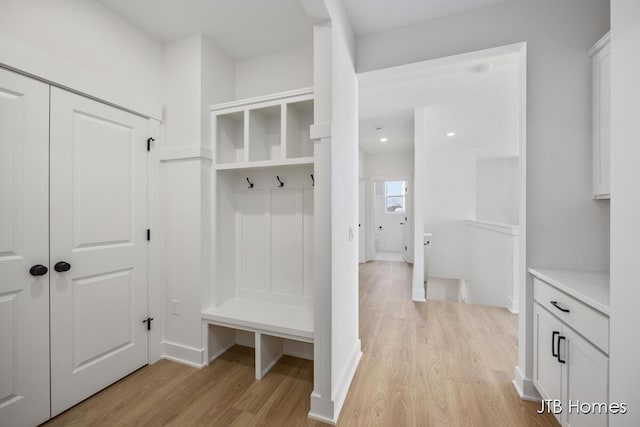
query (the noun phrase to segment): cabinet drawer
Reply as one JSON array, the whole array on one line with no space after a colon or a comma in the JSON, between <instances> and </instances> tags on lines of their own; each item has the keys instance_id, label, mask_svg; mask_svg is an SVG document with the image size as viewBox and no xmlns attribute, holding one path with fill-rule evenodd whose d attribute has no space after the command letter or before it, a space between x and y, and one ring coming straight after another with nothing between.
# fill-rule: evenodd
<instances>
[{"instance_id":1,"label":"cabinet drawer","mask_svg":"<svg viewBox=\"0 0 640 427\"><path fill-rule=\"evenodd\" d=\"M566 324L571 327L586 338L603 351L608 354L609 348L609 318L605 315L595 310L573 297L542 281L534 277L534 299L543 307L555 315Z\"/></svg>"}]
</instances>

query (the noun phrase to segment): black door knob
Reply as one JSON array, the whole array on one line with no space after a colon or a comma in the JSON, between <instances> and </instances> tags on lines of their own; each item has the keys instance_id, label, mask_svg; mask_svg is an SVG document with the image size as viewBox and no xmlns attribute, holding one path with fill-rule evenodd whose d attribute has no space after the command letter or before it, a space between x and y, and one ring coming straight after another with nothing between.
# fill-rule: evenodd
<instances>
[{"instance_id":1,"label":"black door knob","mask_svg":"<svg viewBox=\"0 0 640 427\"><path fill-rule=\"evenodd\" d=\"M62 261L59 262L54 265L54 270L58 272L65 272L69 270L70 270L71 266L69 263Z\"/></svg>"},{"instance_id":2,"label":"black door knob","mask_svg":"<svg viewBox=\"0 0 640 427\"><path fill-rule=\"evenodd\" d=\"M37 264L39 265L35 265L30 268L29 273L33 276L42 276L48 273L48 269L46 266Z\"/></svg>"}]
</instances>

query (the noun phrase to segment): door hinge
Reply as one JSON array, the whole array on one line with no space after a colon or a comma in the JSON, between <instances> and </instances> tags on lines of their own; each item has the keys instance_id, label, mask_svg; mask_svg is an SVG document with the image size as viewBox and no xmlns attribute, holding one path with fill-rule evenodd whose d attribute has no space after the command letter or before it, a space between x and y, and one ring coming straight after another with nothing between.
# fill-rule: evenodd
<instances>
[{"instance_id":1,"label":"door hinge","mask_svg":"<svg viewBox=\"0 0 640 427\"><path fill-rule=\"evenodd\" d=\"M148 317L141 322L147 324L147 331L150 331L151 329L151 324L154 319L150 317Z\"/></svg>"},{"instance_id":2,"label":"door hinge","mask_svg":"<svg viewBox=\"0 0 640 427\"><path fill-rule=\"evenodd\" d=\"M151 143L155 141L155 138L151 137L150 136L147 140L147 151L150 151L151 147Z\"/></svg>"},{"instance_id":3,"label":"door hinge","mask_svg":"<svg viewBox=\"0 0 640 427\"><path fill-rule=\"evenodd\" d=\"M147 241L150 241L151 239L151 233L150 229L147 229Z\"/></svg>"}]
</instances>

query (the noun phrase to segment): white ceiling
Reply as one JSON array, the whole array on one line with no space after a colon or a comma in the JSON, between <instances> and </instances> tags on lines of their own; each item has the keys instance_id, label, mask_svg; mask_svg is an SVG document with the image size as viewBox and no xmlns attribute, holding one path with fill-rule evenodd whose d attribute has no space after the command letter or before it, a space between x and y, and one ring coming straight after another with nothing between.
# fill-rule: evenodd
<instances>
[{"instance_id":1,"label":"white ceiling","mask_svg":"<svg viewBox=\"0 0 640 427\"><path fill-rule=\"evenodd\" d=\"M357 35L364 35L374 33L459 13L505 1L507 0L344 0L351 22Z\"/></svg>"},{"instance_id":2,"label":"white ceiling","mask_svg":"<svg viewBox=\"0 0 640 427\"><path fill-rule=\"evenodd\" d=\"M497 157L517 154L518 93L517 64L510 62L493 63L491 70L480 72L474 71L469 67L457 72L405 78L399 81L370 85L361 85L359 97L359 143L366 153L378 153L413 150L414 141L414 107L427 106L429 113L429 122L427 133L427 150L451 149L472 150L479 152L479 156ZM455 137L446 137L447 132L456 132ZM389 139L385 144L378 140L383 136ZM383 125L383 131L375 131L377 125Z\"/></svg>"},{"instance_id":3,"label":"white ceiling","mask_svg":"<svg viewBox=\"0 0 640 427\"><path fill-rule=\"evenodd\" d=\"M203 33L235 60L258 56L312 42L312 24L298 0L97 0L155 38L163 42L171 42L187 36Z\"/></svg>"}]
</instances>

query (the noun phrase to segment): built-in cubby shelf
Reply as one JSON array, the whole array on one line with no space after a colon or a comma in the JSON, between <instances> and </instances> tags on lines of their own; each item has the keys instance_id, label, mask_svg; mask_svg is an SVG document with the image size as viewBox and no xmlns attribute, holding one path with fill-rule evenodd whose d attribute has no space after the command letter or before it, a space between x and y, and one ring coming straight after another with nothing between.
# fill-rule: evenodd
<instances>
[{"instance_id":1,"label":"built-in cubby shelf","mask_svg":"<svg viewBox=\"0 0 640 427\"><path fill-rule=\"evenodd\" d=\"M218 164L214 167L219 171L226 170L235 170L239 171L262 168L269 168L285 166L308 165L313 165L314 161L313 157L298 157L300 158L295 158L280 160L271 160L247 162L227 163Z\"/></svg>"},{"instance_id":2,"label":"built-in cubby shelf","mask_svg":"<svg viewBox=\"0 0 640 427\"><path fill-rule=\"evenodd\" d=\"M313 158L313 144L310 138L310 127L313 122L313 90L309 88L262 97L215 105L211 107L213 135L215 150L215 162L217 170L228 169L237 169L256 164L260 167L268 167L270 162L275 166L309 163L308 158ZM305 159L300 163L287 161L295 159ZM229 167L220 167L224 165L234 165Z\"/></svg>"},{"instance_id":3,"label":"built-in cubby shelf","mask_svg":"<svg viewBox=\"0 0 640 427\"><path fill-rule=\"evenodd\" d=\"M262 378L284 353L312 359L314 330L313 321L314 294L313 286L314 194L314 149L310 134L314 110L312 88L211 106L212 142L214 155L213 190L213 255L214 265L209 306L202 310L203 336L207 342L207 361L212 361L234 344L253 346L256 352L256 379Z\"/></svg>"}]
</instances>

